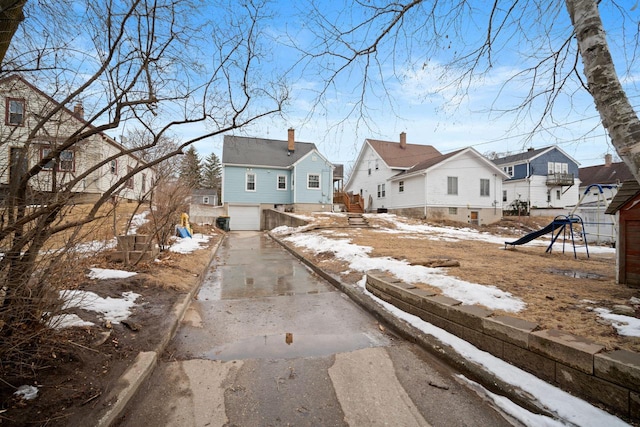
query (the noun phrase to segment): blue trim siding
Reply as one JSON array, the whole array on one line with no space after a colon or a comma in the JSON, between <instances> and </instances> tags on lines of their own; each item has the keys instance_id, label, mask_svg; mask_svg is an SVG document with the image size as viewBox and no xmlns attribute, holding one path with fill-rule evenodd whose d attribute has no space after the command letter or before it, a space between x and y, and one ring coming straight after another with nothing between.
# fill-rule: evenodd
<instances>
[{"instance_id":1,"label":"blue trim siding","mask_svg":"<svg viewBox=\"0 0 640 427\"><path fill-rule=\"evenodd\" d=\"M266 168L255 168L240 167L224 165L224 202L231 203L262 203L285 204L292 203L292 195L290 189L290 171ZM253 173L256 175L255 186L255 191L246 191L246 177L247 173ZM278 190L277 185L277 180L279 175L283 175L287 177L287 190Z\"/></svg>"},{"instance_id":2,"label":"blue trim siding","mask_svg":"<svg viewBox=\"0 0 640 427\"><path fill-rule=\"evenodd\" d=\"M531 163L531 175L546 176L548 175L548 162L568 163L568 173L574 175L574 177L578 177L579 169L577 164L557 149L554 149L535 159Z\"/></svg>"},{"instance_id":3,"label":"blue trim siding","mask_svg":"<svg viewBox=\"0 0 640 427\"><path fill-rule=\"evenodd\" d=\"M524 164L516 164L514 167L514 173L512 179L522 179L527 177L527 165L526 163Z\"/></svg>"},{"instance_id":4,"label":"blue trim siding","mask_svg":"<svg viewBox=\"0 0 640 427\"><path fill-rule=\"evenodd\" d=\"M316 153L312 152L300 161L295 167L295 185L294 190L295 192L294 203L310 203L331 204L333 197L333 188L332 181L333 177L331 164L323 160L323 158ZM320 188L316 189L307 189L307 178L309 174L320 174Z\"/></svg>"}]
</instances>

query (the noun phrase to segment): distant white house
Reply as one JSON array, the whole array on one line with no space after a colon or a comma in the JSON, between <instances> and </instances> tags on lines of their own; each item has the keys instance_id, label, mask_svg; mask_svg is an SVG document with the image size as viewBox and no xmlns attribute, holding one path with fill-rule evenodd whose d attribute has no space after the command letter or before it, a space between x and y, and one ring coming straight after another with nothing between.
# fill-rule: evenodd
<instances>
[{"instance_id":1,"label":"distant white house","mask_svg":"<svg viewBox=\"0 0 640 427\"><path fill-rule=\"evenodd\" d=\"M390 178L387 195L389 210L407 216L416 216L431 219L448 219L478 225L488 224L498 221L502 218L502 205L500 201L503 181L506 177L505 173L473 148L469 147L418 163L410 169Z\"/></svg>"},{"instance_id":2,"label":"distant white house","mask_svg":"<svg viewBox=\"0 0 640 427\"><path fill-rule=\"evenodd\" d=\"M399 142L384 141L371 139L366 139L360 151L351 173L345 186L345 191L360 195L364 200L366 211L375 211L379 209L386 209L390 207L387 197L387 190L388 180L398 174L409 169L418 163L442 155L432 145L407 144L406 133L402 132Z\"/></svg>"},{"instance_id":3,"label":"distant white house","mask_svg":"<svg viewBox=\"0 0 640 427\"><path fill-rule=\"evenodd\" d=\"M0 122L0 193L6 193L11 184L63 143L79 129L95 129L84 120L84 111L81 104L76 104L73 111L61 106L57 101L17 74L0 80L0 96L5 101L0 103L0 108L4 108L4 120ZM87 202L96 200L127 174L145 162L134 155L125 153L125 148L104 133L98 132L62 151L59 156L45 165L43 170L29 179L29 187L33 194L57 193L63 191L71 195L74 202ZM150 168L134 175L117 187L116 195L126 199L138 199L150 189L155 179L154 170ZM57 112L32 136L33 130L57 107ZM96 165L100 166L91 171Z\"/></svg>"}]
</instances>

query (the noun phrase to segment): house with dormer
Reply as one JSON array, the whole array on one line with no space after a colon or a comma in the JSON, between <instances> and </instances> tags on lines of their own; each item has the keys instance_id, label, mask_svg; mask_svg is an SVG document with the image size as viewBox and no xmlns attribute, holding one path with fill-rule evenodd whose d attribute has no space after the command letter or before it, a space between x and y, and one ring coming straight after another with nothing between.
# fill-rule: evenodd
<instances>
[{"instance_id":1,"label":"house with dormer","mask_svg":"<svg viewBox=\"0 0 640 427\"><path fill-rule=\"evenodd\" d=\"M286 140L278 140L227 135L223 139L222 168L222 202L229 217L231 230L263 230L262 211L266 209L277 209L291 212L302 213L321 211L332 211L333 203L333 165L321 154L313 143L295 141L295 130L289 128Z\"/></svg>"},{"instance_id":2,"label":"house with dormer","mask_svg":"<svg viewBox=\"0 0 640 427\"><path fill-rule=\"evenodd\" d=\"M509 210L517 203L523 203L530 209L563 209L576 204L579 198L579 188L580 182L578 174L579 163L560 148L556 146L550 146L538 149L531 148L524 152L494 159L493 163L505 172L508 177L503 183L502 196L502 205L505 210Z\"/></svg>"}]
</instances>

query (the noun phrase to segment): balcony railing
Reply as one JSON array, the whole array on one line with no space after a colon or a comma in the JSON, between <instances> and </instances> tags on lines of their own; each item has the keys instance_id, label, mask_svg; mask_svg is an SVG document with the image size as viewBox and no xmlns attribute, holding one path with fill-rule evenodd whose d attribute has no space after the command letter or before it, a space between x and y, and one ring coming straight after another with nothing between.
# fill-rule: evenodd
<instances>
[{"instance_id":1,"label":"balcony railing","mask_svg":"<svg viewBox=\"0 0 640 427\"><path fill-rule=\"evenodd\" d=\"M554 173L549 175L548 173L546 183L548 186L570 186L574 184L574 174L562 173Z\"/></svg>"}]
</instances>

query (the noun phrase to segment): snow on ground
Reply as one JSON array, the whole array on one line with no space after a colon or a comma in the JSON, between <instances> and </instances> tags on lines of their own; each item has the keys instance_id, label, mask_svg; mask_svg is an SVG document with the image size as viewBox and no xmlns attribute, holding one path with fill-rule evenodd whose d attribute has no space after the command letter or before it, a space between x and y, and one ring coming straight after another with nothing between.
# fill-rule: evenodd
<instances>
[{"instance_id":1,"label":"snow on ground","mask_svg":"<svg viewBox=\"0 0 640 427\"><path fill-rule=\"evenodd\" d=\"M186 254L190 253L202 248L204 244L208 243L210 236L205 235L201 234L196 234L191 238L187 237L185 238L175 237L174 243L170 246L169 251L177 253Z\"/></svg>"},{"instance_id":2,"label":"snow on ground","mask_svg":"<svg viewBox=\"0 0 640 427\"><path fill-rule=\"evenodd\" d=\"M81 243L74 247L74 251L77 253L88 254L92 254L106 250L111 249L116 247L117 243L116 239L114 237L113 239L101 241L93 241Z\"/></svg>"},{"instance_id":3,"label":"snow on ground","mask_svg":"<svg viewBox=\"0 0 640 427\"><path fill-rule=\"evenodd\" d=\"M616 314L613 314L610 310L603 308L595 308L594 311L602 318L610 321L612 325L617 331L619 335L636 337L640 337L640 319L634 317Z\"/></svg>"},{"instance_id":4,"label":"snow on ground","mask_svg":"<svg viewBox=\"0 0 640 427\"><path fill-rule=\"evenodd\" d=\"M121 279L130 277L135 275L138 273L119 270L110 269L94 268L90 268L90 273L86 276L92 279L97 279L101 280L108 279Z\"/></svg>"},{"instance_id":5,"label":"snow on ground","mask_svg":"<svg viewBox=\"0 0 640 427\"><path fill-rule=\"evenodd\" d=\"M507 383L524 391L532 396L550 412L562 421L561 425L580 426L627 426L622 420L554 386L488 353L481 350L452 334L401 310L394 306L376 297L365 289L365 277L358 283L371 298L393 315L404 320L425 333L433 336L442 342L452 347L459 354L469 360L480 365ZM526 421L524 409L514 406L505 404L500 407L522 421ZM543 423L541 419L536 418L534 423L524 425L555 425L552 419L545 417L548 422Z\"/></svg>"},{"instance_id":6,"label":"snow on ground","mask_svg":"<svg viewBox=\"0 0 640 427\"><path fill-rule=\"evenodd\" d=\"M149 211L144 211L144 212L134 215L131 220L128 232L127 234L137 234L137 229L148 221L147 216L149 213Z\"/></svg>"},{"instance_id":7,"label":"snow on ground","mask_svg":"<svg viewBox=\"0 0 640 427\"><path fill-rule=\"evenodd\" d=\"M440 288L445 295L459 300L467 304L480 304L492 309L497 309L512 312L518 312L525 308L525 303L520 299L493 286L483 285L468 282L447 275L444 269L410 265L407 261L394 259L389 257L370 257L371 247L362 246L351 243L349 239L336 239L326 238L318 233L311 232L302 234L295 234L283 239L299 246L305 247L317 253L324 252L332 252L336 258L348 262L351 270L365 273L375 269L387 271L407 283L427 283L432 286Z\"/></svg>"},{"instance_id":8,"label":"snow on ground","mask_svg":"<svg viewBox=\"0 0 640 427\"><path fill-rule=\"evenodd\" d=\"M55 329L62 329L72 327L94 326L94 323L84 320L75 314L64 313L59 315L53 316L48 322L49 326Z\"/></svg>"},{"instance_id":9,"label":"snow on ground","mask_svg":"<svg viewBox=\"0 0 640 427\"><path fill-rule=\"evenodd\" d=\"M36 387L28 385L23 385L19 387L18 388L14 393L15 396L21 397L25 400L32 400L36 398L38 394L39 389Z\"/></svg>"},{"instance_id":10,"label":"snow on ground","mask_svg":"<svg viewBox=\"0 0 640 427\"><path fill-rule=\"evenodd\" d=\"M135 301L141 296L133 292L124 292L121 298L113 298L111 297L103 298L95 293L89 291L75 290L67 290L65 291L60 291L60 296L63 301L62 310L79 307L84 310L97 312L103 320L113 323L117 323L128 318L131 313L131 309L136 305ZM67 314L63 314L58 316L53 316L49 323L50 325L55 326L62 322L64 324L67 322L73 326L78 320Z\"/></svg>"}]
</instances>

